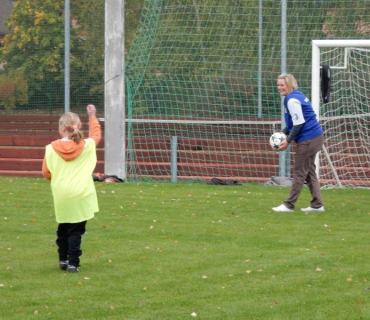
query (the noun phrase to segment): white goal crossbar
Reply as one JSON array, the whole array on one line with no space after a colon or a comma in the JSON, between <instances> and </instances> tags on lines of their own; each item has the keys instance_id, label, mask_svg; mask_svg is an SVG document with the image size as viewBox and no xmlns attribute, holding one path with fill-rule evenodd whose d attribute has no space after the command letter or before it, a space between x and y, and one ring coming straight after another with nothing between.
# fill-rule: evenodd
<instances>
[{"instance_id":1,"label":"white goal crossbar","mask_svg":"<svg viewBox=\"0 0 370 320\"><path fill-rule=\"evenodd\" d=\"M370 40L312 40L312 66L311 99L314 110L317 116L318 120L320 119L320 69L321 63L320 54L321 48L370 48ZM324 153L331 168L334 177L339 187L342 187L341 181L339 179L336 170L333 165L329 155L324 144L323 149ZM347 68L347 50L344 56L343 67L339 67L340 69ZM316 168L318 174L319 172L319 155L317 155L315 163L316 163ZM334 66L328 66L331 68L339 68Z\"/></svg>"}]
</instances>

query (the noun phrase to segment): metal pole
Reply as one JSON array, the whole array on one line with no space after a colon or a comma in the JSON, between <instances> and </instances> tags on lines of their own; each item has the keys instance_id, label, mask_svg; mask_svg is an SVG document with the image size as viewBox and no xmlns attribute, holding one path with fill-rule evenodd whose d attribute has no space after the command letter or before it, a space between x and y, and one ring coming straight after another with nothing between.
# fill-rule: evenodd
<instances>
[{"instance_id":1,"label":"metal pole","mask_svg":"<svg viewBox=\"0 0 370 320\"><path fill-rule=\"evenodd\" d=\"M173 136L171 139L171 182L177 183L177 175L178 171L177 162L177 151L178 145L177 136Z\"/></svg>"},{"instance_id":2,"label":"metal pole","mask_svg":"<svg viewBox=\"0 0 370 320\"><path fill-rule=\"evenodd\" d=\"M70 0L65 0L65 44L64 42L65 50L65 94L64 98L65 102L65 113L69 112L70 110Z\"/></svg>"},{"instance_id":3,"label":"metal pole","mask_svg":"<svg viewBox=\"0 0 370 320\"><path fill-rule=\"evenodd\" d=\"M259 0L259 39L258 60L258 117L262 117L262 43L263 31L263 9L262 0Z\"/></svg>"},{"instance_id":4,"label":"metal pole","mask_svg":"<svg viewBox=\"0 0 370 320\"><path fill-rule=\"evenodd\" d=\"M286 0L282 0L281 3L281 74L286 73L287 57L287 4ZM287 151L279 153L279 176L284 177L290 177L290 171L287 167L289 156L289 148ZM281 101L281 129L285 128L284 107L284 99L282 96Z\"/></svg>"},{"instance_id":5,"label":"metal pole","mask_svg":"<svg viewBox=\"0 0 370 320\"><path fill-rule=\"evenodd\" d=\"M281 5L281 73L286 73L286 63L287 55L286 57L287 49L287 4L286 0L282 0Z\"/></svg>"}]
</instances>

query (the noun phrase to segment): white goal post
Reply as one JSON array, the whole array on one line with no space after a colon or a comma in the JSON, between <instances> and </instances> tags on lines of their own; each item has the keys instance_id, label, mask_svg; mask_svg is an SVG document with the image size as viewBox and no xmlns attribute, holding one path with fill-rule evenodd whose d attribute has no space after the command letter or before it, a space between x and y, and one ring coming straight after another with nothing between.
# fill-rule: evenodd
<instances>
[{"instance_id":1,"label":"white goal post","mask_svg":"<svg viewBox=\"0 0 370 320\"><path fill-rule=\"evenodd\" d=\"M325 137L326 141L323 150L325 156L326 170L331 170L331 178L323 179L320 166L322 162L317 155L316 164L318 174L325 187L370 187L370 174L368 169L363 169L363 164L368 163L368 145L352 147L367 140L362 137L367 138L367 132L360 132L370 120L369 108L364 106L370 101L370 97L362 95L366 90L366 83L370 78L370 66L365 62L370 55L370 40L312 40L312 74L311 101L320 123L327 125L329 135ZM327 64L335 72L330 73L334 80L336 88L334 89L332 79L332 89L336 92L331 106L328 102L326 115L322 113L323 106L320 97L320 72L321 64ZM333 150L328 152L328 144L334 145L333 140L340 140L345 141L346 149ZM354 57L351 63L350 51L359 50L360 58ZM345 153L357 156L355 161ZM333 54L329 52L339 50L343 52ZM325 51L329 53L327 57L323 58ZM337 73L339 81L335 80ZM364 87L358 84L365 84ZM354 133L357 132L358 138ZM338 63L339 59L343 61ZM336 111L331 113L332 109Z\"/></svg>"}]
</instances>

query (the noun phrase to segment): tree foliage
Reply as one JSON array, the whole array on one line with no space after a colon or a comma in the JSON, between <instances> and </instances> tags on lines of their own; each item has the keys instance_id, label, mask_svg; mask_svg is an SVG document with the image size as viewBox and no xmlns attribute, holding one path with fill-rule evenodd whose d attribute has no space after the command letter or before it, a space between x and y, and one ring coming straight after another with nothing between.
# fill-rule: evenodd
<instances>
[{"instance_id":1,"label":"tree foliage","mask_svg":"<svg viewBox=\"0 0 370 320\"><path fill-rule=\"evenodd\" d=\"M16 69L11 71L7 74L0 74L0 105L4 107L7 112L11 112L16 106L16 104L22 105L26 105L28 102L28 84L25 78L25 73L23 69Z\"/></svg>"},{"instance_id":2,"label":"tree foliage","mask_svg":"<svg viewBox=\"0 0 370 320\"><path fill-rule=\"evenodd\" d=\"M25 73L25 79L28 83L29 87L30 102L36 104L46 98L61 106L64 99L61 89L59 94L54 91L51 93L48 89L51 83L55 88L62 88L64 84L64 1L44 0L19 0L15 2L14 9L7 21L9 32L2 41L2 48L0 48L0 61L5 61L5 74L21 67ZM71 0L70 52L71 76L71 100L77 104L81 102L90 101L96 97L97 93L102 95L103 89L104 67L104 2L97 0Z\"/></svg>"},{"instance_id":3,"label":"tree foliage","mask_svg":"<svg viewBox=\"0 0 370 320\"><path fill-rule=\"evenodd\" d=\"M63 56L64 41L64 23L63 8L61 2L56 2L51 0L41 1L40 0L32 1L17 1L11 14L8 19L7 25L10 32L3 40L2 58L7 62L7 68L13 69L22 66L26 67L26 71L29 79L35 78L40 79L46 78L52 74L60 73L62 67L60 63Z\"/></svg>"}]
</instances>

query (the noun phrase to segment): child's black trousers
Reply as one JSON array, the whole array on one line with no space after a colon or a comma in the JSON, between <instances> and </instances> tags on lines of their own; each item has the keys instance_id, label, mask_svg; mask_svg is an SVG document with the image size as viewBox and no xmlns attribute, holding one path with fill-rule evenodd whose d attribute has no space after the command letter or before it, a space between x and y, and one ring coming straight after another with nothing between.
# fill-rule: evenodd
<instances>
[{"instance_id":1,"label":"child's black trousers","mask_svg":"<svg viewBox=\"0 0 370 320\"><path fill-rule=\"evenodd\" d=\"M62 261L68 260L70 265L78 267L80 262L80 257L82 254L81 246L82 236L85 232L85 229L87 221L76 223L60 223L58 226L56 243L58 246L59 260Z\"/></svg>"}]
</instances>

